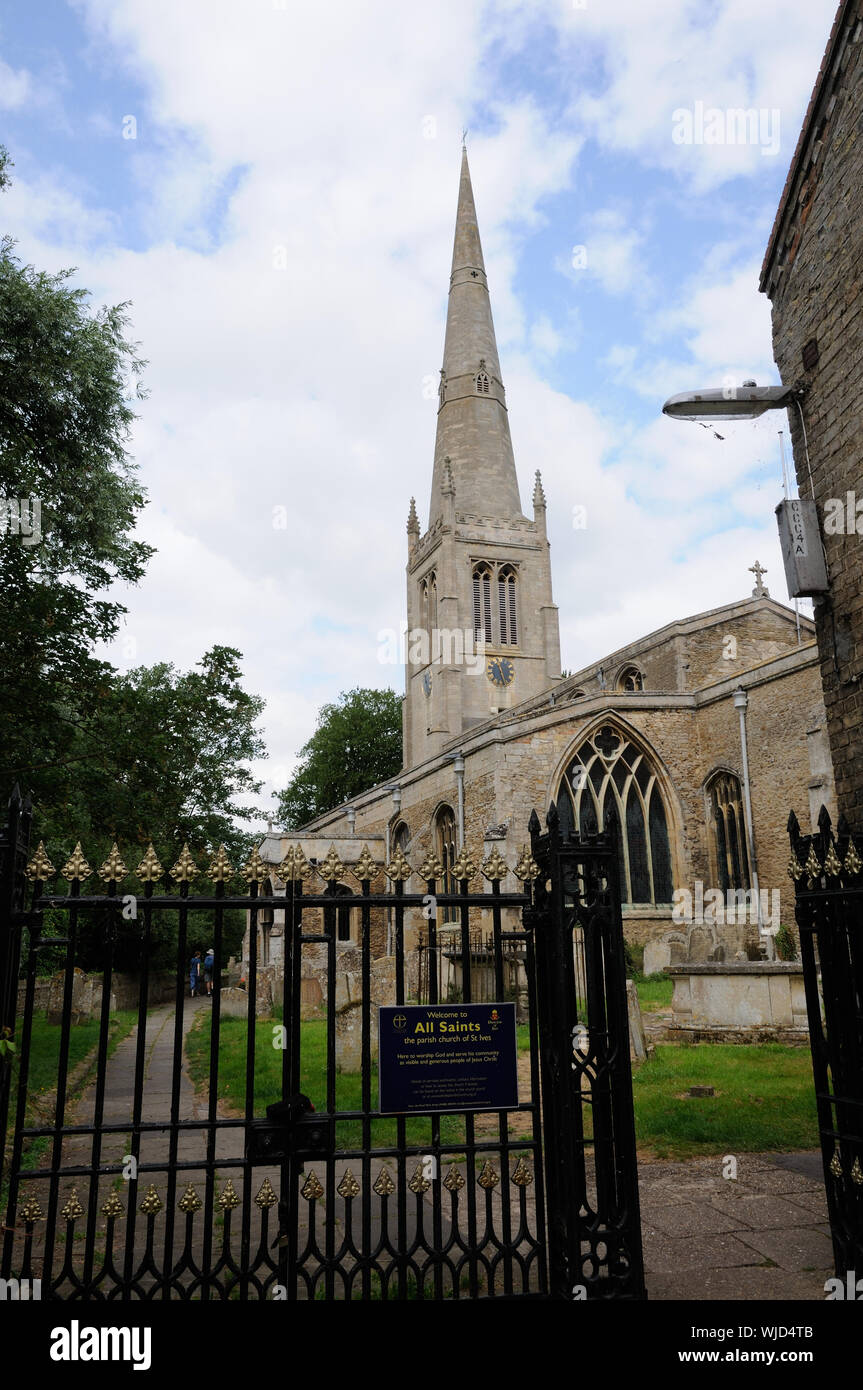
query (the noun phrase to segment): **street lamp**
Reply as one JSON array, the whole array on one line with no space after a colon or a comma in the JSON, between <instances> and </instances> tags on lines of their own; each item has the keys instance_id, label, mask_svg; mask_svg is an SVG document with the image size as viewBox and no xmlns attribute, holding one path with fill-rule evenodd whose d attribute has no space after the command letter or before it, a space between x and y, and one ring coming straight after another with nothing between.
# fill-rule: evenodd
<instances>
[{"instance_id":1,"label":"street lamp","mask_svg":"<svg viewBox=\"0 0 863 1390\"><path fill-rule=\"evenodd\" d=\"M756 419L770 409L783 409L796 400L798 392L782 386L758 387L753 380L747 380L739 387L727 387L682 393L669 398L662 407L663 413L674 419L717 420Z\"/></svg>"},{"instance_id":2,"label":"street lamp","mask_svg":"<svg viewBox=\"0 0 863 1390\"><path fill-rule=\"evenodd\" d=\"M815 597L828 593L829 585L826 561L815 501L806 427L801 403L803 391L778 385L760 387L751 378L740 385L677 394L667 399L661 409L669 418L699 421L738 420L755 420L769 410L786 408L793 404L797 408L802 434L811 495L811 499L785 497L775 508L789 597Z\"/></svg>"}]
</instances>

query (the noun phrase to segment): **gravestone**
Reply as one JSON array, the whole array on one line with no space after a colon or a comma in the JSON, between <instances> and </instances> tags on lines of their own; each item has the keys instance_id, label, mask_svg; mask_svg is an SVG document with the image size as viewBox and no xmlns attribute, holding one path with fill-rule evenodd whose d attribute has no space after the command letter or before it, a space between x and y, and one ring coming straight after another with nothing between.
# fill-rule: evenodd
<instances>
[{"instance_id":1,"label":"gravestone","mask_svg":"<svg viewBox=\"0 0 863 1390\"><path fill-rule=\"evenodd\" d=\"M643 971L644 975L651 975L664 971L671 962L671 942L664 938L647 941L644 948Z\"/></svg>"}]
</instances>

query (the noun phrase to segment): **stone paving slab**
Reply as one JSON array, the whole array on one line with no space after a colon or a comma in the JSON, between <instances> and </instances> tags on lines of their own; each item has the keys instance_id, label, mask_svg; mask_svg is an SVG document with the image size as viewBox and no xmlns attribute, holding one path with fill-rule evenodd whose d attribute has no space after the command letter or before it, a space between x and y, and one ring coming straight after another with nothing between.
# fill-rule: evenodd
<instances>
[{"instance_id":1,"label":"stone paving slab","mask_svg":"<svg viewBox=\"0 0 863 1390\"><path fill-rule=\"evenodd\" d=\"M822 1185L820 1192L794 1192L789 1194L784 1198L791 1206L800 1207L815 1214L819 1220L825 1223L828 1221L828 1210L825 1192Z\"/></svg>"},{"instance_id":2,"label":"stone paving slab","mask_svg":"<svg viewBox=\"0 0 863 1390\"><path fill-rule=\"evenodd\" d=\"M752 1231L739 1235L753 1250L758 1251L785 1270L821 1269L832 1265L832 1244L828 1228L812 1227L792 1229Z\"/></svg>"},{"instance_id":3,"label":"stone paving slab","mask_svg":"<svg viewBox=\"0 0 863 1390\"><path fill-rule=\"evenodd\" d=\"M685 1274L651 1272L646 1279L650 1301L705 1301L724 1300L745 1302L778 1301L806 1301L824 1299L824 1276L789 1272L777 1267L749 1266L744 1268L702 1268L694 1278L691 1270Z\"/></svg>"},{"instance_id":4,"label":"stone paving slab","mask_svg":"<svg viewBox=\"0 0 863 1390\"><path fill-rule=\"evenodd\" d=\"M759 1194L729 1193L709 1196L708 1201L710 1207L723 1213L732 1223L727 1229L751 1228L755 1230L784 1229L817 1224L825 1220L826 1204L824 1211L795 1204L783 1196L774 1196Z\"/></svg>"},{"instance_id":5,"label":"stone paving slab","mask_svg":"<svg viewBox=\"0 0 863 1390\"><path fill-rule=\"evenodd\" d=\"M643 1242L645 1266L649 1290L651 1273L671 1273L685 1270L698 1271L698 1280L707 1269L719 1269L763 1263L764 1256L747 1245L736 1235L726 1233L701 1235L697 1238L672 1238L652 1229L643 1229ZM697 1281L690 1276L687 1285Z\"/></svg>"},{"instance_id":6,"label":"stone paving slab","mask_svg":"<svg viewBox=\"0 0 863 1390\"><path fill-rule=\"evenodd\" d=\"M642 1202L642 1223L645 1233L654 1231L673 1237L703 1236L734 1231L742 1224L733 1216L703 1201L697 1204L691 1201L658 1204L648 1199Z\"/></svg>"}]
</instances>

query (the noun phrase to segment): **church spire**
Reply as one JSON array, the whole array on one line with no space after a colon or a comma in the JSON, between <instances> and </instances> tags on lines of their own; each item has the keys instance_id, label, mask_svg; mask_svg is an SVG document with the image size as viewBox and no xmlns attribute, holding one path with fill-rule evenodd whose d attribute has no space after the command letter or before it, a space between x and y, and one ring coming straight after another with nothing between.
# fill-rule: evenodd
<instances>
[{"instance_id":1,"label":"church spire","mask_svg":"<svg viewBox=\"0 0 863 1390\"><path fill-rule=\"evenodd\" d=\"M431 526L442 514L441 492L445 458L449 458L461 513L506 520L522 516L515 466L488 289L466 150L463 146L458 203L452 263L429 520Z\"/></svg>"}]
</instances>

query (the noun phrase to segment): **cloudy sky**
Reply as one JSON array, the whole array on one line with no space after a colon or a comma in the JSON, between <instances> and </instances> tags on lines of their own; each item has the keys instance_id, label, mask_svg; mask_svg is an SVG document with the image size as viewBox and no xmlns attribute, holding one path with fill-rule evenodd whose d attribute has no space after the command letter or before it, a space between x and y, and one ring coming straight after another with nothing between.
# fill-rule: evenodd
<instances>
[{"instance_id":1,"label":"cloudy sky","mask_svg":"<svg viewBox=\"0 0 863 1390\"><path fill-rule=\"evenodd\" d=\"M266 697L267 793L284 782L323 702L356 685L404 687L400 668L381 664L379 634L403 622L407 503L413 493L426 523L462 130L465 126L524 506L538 467L545 481L564 666L572 670L672 620L748 595L759 558L774 596L787 602L773 512L782 494L777 414L714 432L661 418L661 402L673 392L747 378L775 382L768 302L757 292L759 266L835 9L835 0L808 0L788 23L787 0L440 0L432 6L373 0L8 0L0 5L0 131L16 165L0 213L26 259L47 270L72 265L96 303L131 300L132 333L149 363L133 448L150 501L139 530L158 550L141 585L124 593L129 618L110 656L121 667L167 660L188 668L216 641L241 649L247 686ZM761 112L757 139L685 143L681 113L742 107Z\"/></svg>"}]
</instances>

